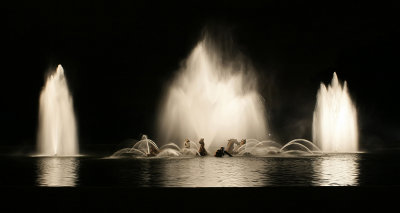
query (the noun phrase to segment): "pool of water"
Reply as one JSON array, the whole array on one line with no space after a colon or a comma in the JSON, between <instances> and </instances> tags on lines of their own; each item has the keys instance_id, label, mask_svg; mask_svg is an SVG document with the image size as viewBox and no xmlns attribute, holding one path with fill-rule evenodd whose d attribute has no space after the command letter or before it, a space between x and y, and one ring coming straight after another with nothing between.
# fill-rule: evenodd
<instances>
[{"instance_id":1,"label":"pool of water","mask_svg":"<svg viewBox=\"0 0 400 213\"><path fill-rule=\"evenodd\" d=\"M375 154L371 153L359 153L355 154L329 154L304 156L294 155L259 157L240 156L218 158L210 156L204 157L156 158L119 158L115 159L104 156L58 157L4 156L0 156L0 167L2 171L0 178L0 186L22 187L26 186L33 187L61 186L82 187L217 187L257 187L280 186L398 186L400 177L400 155L396 153Z\"/></svg>"}]
</instances>

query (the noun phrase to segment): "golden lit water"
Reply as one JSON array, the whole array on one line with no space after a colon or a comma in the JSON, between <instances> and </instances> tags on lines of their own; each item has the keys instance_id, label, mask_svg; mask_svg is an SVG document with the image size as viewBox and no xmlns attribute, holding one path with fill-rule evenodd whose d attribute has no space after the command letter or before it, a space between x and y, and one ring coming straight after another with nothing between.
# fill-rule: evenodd
<instances>
[{"instance_id":1,"label":"golden lit water","mask_svg":"<svg viewBox=\"0 0 400 213\"><path fill-rule=\"evenodd\" d=\"M59 158L43 157L33 158L36 162L36 186L128 186L151 187L253 187L276 186L358 186L360 177L360 154L330 154L328 155L298 156L289 155L285 156L265 157L226 157L222 158L210 157L151 158L123 158L117 159L76 157L78 158Z\"/></svg>"}]
</instances>

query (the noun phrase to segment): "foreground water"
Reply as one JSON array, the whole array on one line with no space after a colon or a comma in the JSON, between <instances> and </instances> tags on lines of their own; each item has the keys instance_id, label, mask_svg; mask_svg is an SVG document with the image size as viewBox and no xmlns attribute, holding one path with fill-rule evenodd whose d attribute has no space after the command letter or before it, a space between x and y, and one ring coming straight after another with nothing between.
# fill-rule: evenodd
<instances>
[{"instance_id":1,"label":"foreground water","mask_svg":"<svg viewBox=\"0 0 400 213\"><path fill-rule=\"evenodd\" d=\"M4 156L0 157L0 167L2 171L0 178L0 186L38 186L113 187L122 187L126 186L135 187L252 187L275 186L356 186L397 185L400 178L399 154L374 154L362 153L360 154L335 154L300 156L293 155L268 157L228 157L220 158L210 157L174 158L126 158L112 159L105 157L84 156L80 157L38 157Z\"/></svg>"}]
</instances>

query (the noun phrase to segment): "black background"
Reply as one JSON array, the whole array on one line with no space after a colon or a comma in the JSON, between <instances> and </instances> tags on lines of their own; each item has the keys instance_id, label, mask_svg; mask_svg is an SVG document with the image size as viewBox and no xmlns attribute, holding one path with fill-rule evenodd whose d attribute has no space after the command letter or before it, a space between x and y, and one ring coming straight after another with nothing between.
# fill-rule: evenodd
<instances>
[{"instance_id":1,"label":"black background","mask_svg":"<svg viewBox=\"0 0 400 213\"><path fill-rule=\"evenodd\" d=\"M61 63L64 67L73 96L78 121L80 144L117 144L128 138L137 138L144 133L155 139L157 111L166 86L199 39L206 26L228 31L232 36L238 49L250 59L257 70L260 93L265 99L268 112L268 122L272 133L279 141L287 141L294 138L311 138L311 126L316 94L321 82L328 83L336 71L340 80L346 80L358 110L362 149L367 150L398 147L400 142L398 103L399 39L400 30L397 18L399 7L391 2L367 3L363 1L340 3L336 1L318 1L314 2L294 1L235 2L229 1L193 1L184 3L175 1L156 2L144 1L68 1L15 1L1 4L1 64L0 101L1 133L0 143L4 145L34 145L36 138L39 94L44 82L46 72Z\"/></svg>"}]
</instances>

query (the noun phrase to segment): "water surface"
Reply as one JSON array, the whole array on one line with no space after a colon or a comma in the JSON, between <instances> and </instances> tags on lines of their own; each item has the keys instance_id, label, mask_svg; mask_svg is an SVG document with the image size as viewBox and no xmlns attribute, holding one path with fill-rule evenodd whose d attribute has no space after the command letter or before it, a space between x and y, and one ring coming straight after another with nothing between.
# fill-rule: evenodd
<instances>
[{"instance_id":1,"label":"water surface","mask_svg":"<svg viewBox=\"0 0 400 213\"><path fill-rule=\"evenodd\" d=\"M80 157L38 157L4 156L0 157L0 164L2 171L0 178L0 186L41 186L104 187L122 187L126 186L137 187L254 187L277 186L362 186L397 185L400 177L400 167L397 163L400 159L400 155L396 154L334 154L302 156L246 157L230 157L219 158L211 157L163 158L125 158L113 159L105 157L84 156Z\"/></svg>"}]
</instances>

